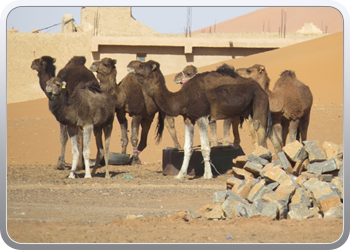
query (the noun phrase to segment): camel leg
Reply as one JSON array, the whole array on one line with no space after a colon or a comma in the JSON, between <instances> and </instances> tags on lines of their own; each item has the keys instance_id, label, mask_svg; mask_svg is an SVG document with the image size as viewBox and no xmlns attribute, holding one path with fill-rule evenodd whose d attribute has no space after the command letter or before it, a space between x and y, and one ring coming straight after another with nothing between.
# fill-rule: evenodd
<instances>
[{"instance_id":1,"label":"camel leg","mask_svg":"<svg viewBox=\"0 0 350 250\"><path fill-rule=\"evenodd\" d=\"M185 134L184 153L184 157L182 165L178 175L174 178L182 180L186 178L189 162L193 152L193 145L194 129L194 125L189 119L185 119L184 121L185 127Z\"/></svg>"},{"instance_id":2,"label":"camel leg","mask_svg":"<svg viewBox=\"0 0 350 250\"><path fill-rule=\"evenodd\" d=\"M175 128L175 122L173 117L165 116L165 120L164 121L167 128L171 136L174 143L174 147L177 148L181 148L181 147L178 141Z\"/></svg>"},{"instance_id":3,"label":"camel leg","mask_svg":"<svg viewBox=\"0 0 350 250\"><path fill-rule=\"evenodd\" d=\"M137 157L138 159L138 155L147 147L147 143L148 135L151 125L153 121L154 116L153 116L146 118L142 118L141 121L141 131L140 142L137 148ZM135 156L135 153L134 154Z\"/></svg>"},{"instance_id":4,"label":"camel leg","mask_svg":"<svg viewBox=\"0 0 350 250\"><path fill-rule=\"evenodd\" d=\"M116 115L119 123L120 124L121 132L121 138L122 154L126 154L126 151L129 139L128 138L127 129L128 125L128 121L127 121L125 112L121 111L117 111Z\"/></svg>"},{"instance_id":5,"label":"camel leg","mask_svg":"<svg viewBox=\"0 0 350 250\"><path fill-rule=\"evenodd\" d=\"M82 154L83 150L83 134L81 130L81 129L78 128L78 143L79 155L77 167L77 170L82 170L84 168L84 164L83 153Z\"/></svg>"},{"instance_id":6,"label":"camel leg","mask_svg":"<svg viewBox=\"0 0 350 250\"><path fill-rule=\"evenodd\" d=\"M113 120L111 123L104 126L103 129L105 137L105 149L104 154L106 165L105 163L106 173L105 178L110 178L109 170L108 167L109 155L110 151L109 150L111 138L111 134L113 129Z\"/></svg>"},{"instance_id":7,"label":"camel leg","mask_svg":"<svg viewBox=\"0 0 350 250\"><path fill-rule=\"evenodd\" d=\"M290 125L288 120L286 119L282 119L281 123L282 137L282 141L283 145L286 145L287 137L289 130L289 125Z\"/></svg>"},{"instance_id":8,"label":"camel leg","mask_svg":"<svg viewBox=\"0 0 350 250\"><path fill-rule=\"evenodd\" d=\"M237 116L232 119L231 118L232 126L232 130L234 137L233 145L236 147L240 147L240 140L239 129L240 121L240 117Z\"/></svg>"},{"instance_id":9,"label":"camel leg","mask_svg":"<svg viewBox=\"0 0 350 250\"><path fill-rule=\"evenodd\" d=\"M211 133L212 140L210 141L210 145L213 147L217 146L218 144L217 132L216 127L216 121L210 121L209 124L210 129Z\"/></svg>"},{"instance_id":10,"label":"camel leg","mask_svg":"<svg viewBox=\"0 0 350 250\"><path fill-rule=\"evenodd\" d=\"M248 128L250 132L252 139L252 143L255 149L259 146L259 144L257 140L256 131L253 124L253 120L250 115L249 118L248 118L246 123L248 126Z\"/></svg>"},{"instance_id":11,"label":"camel leg","mask_svg":"<svg viewBox=\"0 0 350 250\"><path fill-rule=\"evenodd\" d=\"M65 158L66 145L68 140L68 135L67 126L60 123L60 135L61 149L61 153L58 160L56 167L57 170L64 170L66 165Z\"/></svg>"},{"instance_id":12,"label":"camel leg","mask_svg":"<svg viewBox=\"0 0 350 250\"><path fill-rule=\"evenodd\" d=\"M230 131L231 123L233 126L233 120L235 119L226 119L225 121L224 119L223 126L223 144L224 146L228 146L230 143ZM234 131L234 128L233 129ZM236 140L236 137L235 138Z\"/></svg>"},{"instance_id":13,"label":"camel leg","mask_svg":"<svg viewBox=\"0 0 350 250\"><path fill-rule=\"evenodd\" d=\"M78 133L78 127L74 126L67 126L67 130L70 138L72 151L72 158L73 156L71 171L69 176L67 177L70 178L75 178L75 173L78 161L79 156L78 141L78 137L77 139Z\"/></svg>"},{"instance_id":14,"label":"camel leg","mask_svg":"<svg viewBox=\"0 0 350 250\"><path fill-rule=\"evenodd\" d=\"M298 118L297 120L293 121L290 122L289 130L290 142L294 142L297 138L298 129L300 121Z\"/></svg>"},{"instance_id":15,"label":"camel leg","mask_svg":"<svg viewBox=\"0 0 350 250\"><path fill-rule=\"evenodd\" d=\"M90 144L91 136L93 129L93 125L91 124L87 125L86 124L83 128L83 152L85 167L85 174L84 178L91 178L90 168L89 164L90 152Z\"/></svg>"},{"instance_id":16,"label":"camel leg","mask_svg":"<svg viewBox=\"0 0 350 250\"><path fill-rule=\"evenodd\" d=\"M140 151L138 151L138 144L139 128L141 123L142 117L141 115L135 115L132 117L132 121L131 128L132 129L131 136L131 143L133 147L133 154L132 161L132 165L139 164L141 164L141 162L139 158L139 155Z\"/></svg>"},{"instance_id":17,"label":"camel leg","mask_svg":"<svg viewBox=\"0 0 350 250\"><path fill-rule=\"evenodd\" d=\"M308 114L300 119L299 128L300 133L301 141L306 141L307 139L307 133L309 124L310 116L310 111Z\"/></svg>"},{"instance_id":18,"label":"camel leg","mask_svg":"<svg viewBox=\"0 0 350 250\"><path fill-rule=\"evenodd\" d=\"M95 176L95 173L100 164L101 158L102 160L104 149L103 151L102 136L102 127L94 127L94 129L93 130L96 142L97 151L94 168L93 169L91 175L94 176Z\"/></svg>"},{"instance_id":19,"label":"camel leg","mask_svg":"<svg viewBox=\"0 0 350 250\"><path fill-rule=\"evenodd\" d=\"M203 178L206 179L212 179L213 175L211 170L210 157L210 147L208 133L208 126L209 120L208 122L208 117L200 117L197 122L199 130L201 145L201 151L204 161L204 174Z\"/></svg>"}]
</instances>

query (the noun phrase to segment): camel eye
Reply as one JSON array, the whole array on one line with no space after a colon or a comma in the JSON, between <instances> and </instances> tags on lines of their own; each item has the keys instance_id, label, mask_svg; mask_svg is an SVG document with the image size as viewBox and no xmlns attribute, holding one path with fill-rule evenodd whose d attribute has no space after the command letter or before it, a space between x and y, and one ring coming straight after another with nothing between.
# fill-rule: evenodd
<instances>
[{"instance_id":1,"label":"camel eye","mask_svg":"<svg viewBox=\"0 0 350 250\"><path fill-rule=\"evenodd\" d=\"M247 69L247 73L249 73L250 75L251 71L250 69L249 69Z\"/></svg>"}]
</instances>

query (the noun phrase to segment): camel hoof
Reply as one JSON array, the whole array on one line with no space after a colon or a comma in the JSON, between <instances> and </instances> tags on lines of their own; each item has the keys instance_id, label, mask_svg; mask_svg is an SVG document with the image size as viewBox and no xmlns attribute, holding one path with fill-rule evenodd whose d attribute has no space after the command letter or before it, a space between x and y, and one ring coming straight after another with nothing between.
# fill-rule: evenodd
<instances>
[{"instance_id":1,"label":"camel hoof","mask_svg":"<svg viewBox=\"0 0 350 250\"><path fill-rule=\"evenodd\" d=\"M73 179L75 179L75 175L76 174L72 173L68 176L68 178Z\"/></svg>"},{"instance_id":2,"label":"camel hoof","mask_svg":"<svg viewBox=\"0 0 350 250\"><path fill-rule=\"evenodd\" d=\"M142 163L140 159L138 158L133 157L131 163L131 165L142 165Z\"/></svg>"},{"instance_id":3,"label":"camel hoof","mask_svg":"<svg viewBox=\"0 0 350 250\"><path fill-rule=\"evenodd\" d=\"M107 179L111 178L109 174L106 173L105 176L105 178L109 178Z\"/></svg>"},{"instance_id":4,"label":"camel hoof","mask_svg":"<svg viewBox=\"0 0 350 250\"><path fill-rule=\"evenodd\" d=\"M85 175L84 178L92 178L92 176L90 175Z\"/></svg>"},{"instance_id":5,"label":"camel hoof","mask_svg":"<svg viewBox=\"0 0 350 250\"><path fill-rule=\"evenodd\" d=\"M230 142L228 141L224 141L223 144L223 146L229 146L230 144Z\"/></svg>"},{"instance_id":6,"label":"camel hoof","mask_svg":"<svg viewBox=\"0 0 350 250\"><path fill-rule=\"evenodd\" d=\"M206 174L208 173L204 174L203 179L213 179L213 175L211 174Z\"/></svg>"},{"instance_id":7,"label":"camel hoof","mask_svg":"<svg viewBox=\"0 0 350 250\"><path fill-rule=\"evenodd\" d=\"M59 160L57 163L56 167L55 168L55 169L60 170L64 170L66 165L65 161L63 161Z\"/></svg>"},{"instance_id":8,"label":"camel hoof","mask_svg":"<svg viewBox=\"0 0 350 250\"><path fill-rule=\"evenodd\" d=\"M186 179L186 175L181 174L179 173L178 175L173 178L180 180L185 180Z\"/></svg>"}]
</instances>

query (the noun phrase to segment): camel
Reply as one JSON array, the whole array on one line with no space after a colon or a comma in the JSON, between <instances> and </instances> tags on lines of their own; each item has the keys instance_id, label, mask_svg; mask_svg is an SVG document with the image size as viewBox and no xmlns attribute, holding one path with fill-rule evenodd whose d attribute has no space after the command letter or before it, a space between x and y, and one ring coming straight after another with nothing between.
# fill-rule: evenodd
<instances>
[{"instance_id":1,"label":"camel","mask_svg":"<svg viewBox=\"0 0 350 250\"><path fill-rule=\"evenodd\" d=\"M122 153L125 154L128 143L126 112L132 117L132 121L131 125L132 129L131 138L130 137L133 148L132 164L140 164L139 154L146 148L148 133L155 115L159 110L151 98L144 94L141 87L136 80L134 75L130 73L126 75L118 85L116 82L116 77L117 71L115 66L116 60L109 58L103 58L102 60L93 62L90 68L92 72L96 72L102 89L114 96L116 115L121 127L121 135ZM176 135L174 119L170 117L165 117L165 123L174 143L174 148L181 148ZM140 142L138 143L139 128L141 124L142 129Z\"/></svg>"},{"instance_id":2,"label":"camel","mask_svg":"<svg viewBox=\"0 0 350 250\"><path fill-rule=\"evenodd\" d=\"M230 145L230 135L229 130L232 123L232 129L234 137L233 146L236 147L240 147L240 137L238 128L240 124L242 126L243 119L242 121L239 116L231 119L225 119L223 123L223 145L226 146ZM188 81L194 77L198 72L198 70L195 66L191 65L187 65L180 73L176 74L174 78L174 82L177 84L181 84L182 87L187 81ZM216 129L216 121L210 121L209 124L210 129L212 137L212 139L210 142L211 146L217 146L218 144L218 139ZM224 64L218 68L219 72L222 68L222 67L226 67L229 65Z\"/></svg>"},{"instance_id":3,"label":"camel","mask_svg":"<svg viewBox=\"0 0 350 250\"><path fill-rule=\"evenodd\" d=\"M70 60L59 72L57 76L61 79L67 83L68 94L72 93L77 84L81 82L87 82L96 79L92 72L87 69L84 65L86 61L85 57L81 56L73 56ZM55 65L56 59L49 56L43 56L39 58L34 60L31 65L31 69L38 71L39 83L41 88L47 97L49 97L46 91L46 82L51 78L55 76ZM60 123L60 131L61 153L55 168L59 170L64 170L66 165L65 158L66 145L68 140L68 134L67 127ZM78 165L78 169L81 169L83 166L82 149L82 135L83 134L79 133L79 149L80 155Z\"/></svg>"},{"instance_id":4,"label":"camel","mask_svg":"<svg viewBox=\"0 0 350 250\"><path fill-rule=\"evenodd\" d=\"M311 108L313 101L313 97L309 87L297 79L295 72L288 70L282 72L272 91L269 88L270 79L267 74L265 66L256 64L251 67L238 69L235 71L243 77L249 77L257 81L268 95L270 104L270 109L272 116L273 130L281 141L282 146L286 145L286 140L289 131L289 137L291 143L296 140L300 140L302 141L307 140L307 133L310 117Z\"/></svg>"},{"instance_id":5,"label":"camel","mask_svg":"<svg viewBox=\"0 0 350 250\"><path fill-rule=\"evenodd\" d=\"M266 139L269 133L271 126L271 119L269 109L268 96L262 89L258 83L251 79L241 77L232 70L226 73L213 71L198 74L194 77L177 92L170 92L166 87L164 77L160 70L160 63L151 60L146 62L131 61L127 66L129 71L134 73L138 81L147 95L149 95L164 114L175 117L179 115L183 116L185 125L185 135L184 158L181 169L175 178L183 180L186 176L189 163L193 150L194 123L198 124L201 143L201 150L204 161L204 179L209 179L213 178L210 160L210 148L208 134L208 128L209 120L227 119L239 116L245 117L252 116L254 122L254 126L257 132L259 145L266 147Z\"/></svg>"},{"instance_id":6,"label":"camel","mask_svg":"<svg viewBox=\"0 0 350 250\"><path fill-rule=\"evenodd\" d=\"M79 154L78 143L78 136L79 130L83 130L83 153L85 168L85 174L84 178L90 178L95 175L96 170L99 166L100 161L104 155L106 170L106 178L110 178L108 167L109 151L109 147L114 118L114 106L109 104L112 102L112 96L102 91L97 80L85 83L83 82L77 85L72 93L68 96L68 90L64 81L57 77L52 77L46 84L46 91L49 96L49 109L59 122L66 126L71 140L73 158L71 172L68 178L75 178L75 173L78 161ZM97 151L96 160L92 173L90 173L89 159L90 157L90 142L92 130L96 138ZM102 129L105 136L105 150L103 150L102 137Z\"/></svg>"}]
</instances>

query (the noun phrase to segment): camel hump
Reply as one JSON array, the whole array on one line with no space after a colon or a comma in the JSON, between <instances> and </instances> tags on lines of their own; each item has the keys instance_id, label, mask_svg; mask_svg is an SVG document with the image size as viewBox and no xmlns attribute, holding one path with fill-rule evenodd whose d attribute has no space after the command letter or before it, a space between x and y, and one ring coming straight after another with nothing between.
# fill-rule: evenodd
<instances>
[{"instance_id":1,"label":"camel hump","mask_svg":"<svg viewBox=\"0 0 350 250\"><path fill-rule=\"evenodd\" d=\"M95 93L102 93L102 90L98 82L94 81L88 81L90 82L83 83L81 84L81 88L83 89L87 89L92 92Z\"/></svg>"},{"instance_id":2,"label":"camel hump","mask_svg":"<svg viewBox=\"0 0 350 250\"><path fill-rule=\"evenodd\" d=\"M42 56L41 59L42 60L48 63L48 64L52 64L55 63L56 59L51 57L52 56Z\"/></svg>"},{"instance_id":3,"label":"camel hump","mask_svg":"<svg viewBox=\"0 0 350 250\"><path fill-rule=\"evenodd\" d=\"M217 72L222 75L228 75L234 78L238 75L235 71L234 67L227 64L225 64L221 65L221 66L217 68L216 72Z\"/></svg>"},{"instance_id":4,"label":"camel hump","mask_svg":"<svg viewBox=\"0 0 350 250\"><path fill-rule=\"evenodd\" d=\"M297 78L296 77L296 75L294 71L288 70L286 70L282 72L280 76L283 77Z\"/></svg>"}]
</instances>

